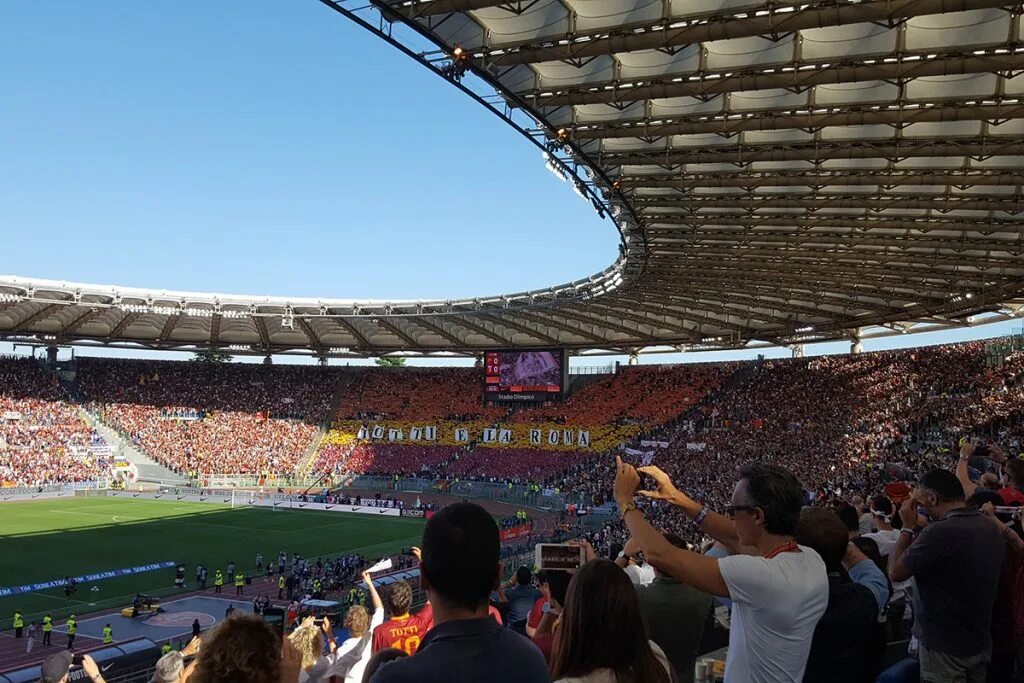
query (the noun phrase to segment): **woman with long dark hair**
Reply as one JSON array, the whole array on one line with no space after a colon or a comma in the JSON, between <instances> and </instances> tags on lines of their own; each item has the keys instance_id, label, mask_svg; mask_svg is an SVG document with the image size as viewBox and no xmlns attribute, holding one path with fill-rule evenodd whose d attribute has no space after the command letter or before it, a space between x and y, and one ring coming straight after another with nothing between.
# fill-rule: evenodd
<instances>
[{"instance_id":1,"label":"woman with long dark hair","mask_svg":"<svg viewBox=\"0 0 1024 683\"><path fill-rule=\"evenodd\" d=\"M640 613L635 589L625 572L610 560L599 559L588 562L580 569L569 586L555 653L552 671L556 683L671 683L674 679L669 662L659 647L648 639Z\"/></svg>"}]
</instances>

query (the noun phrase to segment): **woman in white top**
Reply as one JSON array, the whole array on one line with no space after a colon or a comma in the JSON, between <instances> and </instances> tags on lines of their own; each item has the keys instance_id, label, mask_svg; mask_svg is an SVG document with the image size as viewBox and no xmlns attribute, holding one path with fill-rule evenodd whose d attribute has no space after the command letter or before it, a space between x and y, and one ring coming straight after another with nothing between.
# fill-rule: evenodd
<instances>
[{"instance_id":1,"label":"woman in white top","mask_svg":"<svg viewBox=\"0 0 1024 683\"><path fill-rule=\"evenodd\" d=\"M363 670L371 656L370 642L373 628L383 623L383 606L369 573L364 571L362 578L369 591L374 607L374 616L369 618L365 607L357 605L350 608L344 622L349 631L351 637L338 646L333 636L332 624L328 618L324 618L321 625L317 626L312 617L308 618L289 637L292 643L302 656L302 665L297 683L320 683L335 675L347 682L361 682ZM328 654L322 655L325 637L328 643Z\"/></svg>"},{"instance_id":2,"label":"woman in white top","mask_svg":"<svg viewBox=\"0 0 1024 683\"><path fill-rule=\"evenodd\" d=\"M661 649L648 639L641 617L635 589L624 571L610 560L599 559L590 561L579 570L569 587L552 665L552 676L556 683L670 683L675 680L670 664Z\"/></svg>"}]
</instances>

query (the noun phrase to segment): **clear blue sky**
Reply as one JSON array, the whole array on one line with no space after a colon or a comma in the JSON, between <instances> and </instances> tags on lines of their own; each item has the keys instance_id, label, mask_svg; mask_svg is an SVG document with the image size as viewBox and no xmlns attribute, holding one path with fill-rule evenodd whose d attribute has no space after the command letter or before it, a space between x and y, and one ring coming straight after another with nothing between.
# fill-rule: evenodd
<instances>
[{"instance_id":1,"label":"clear blue sky","mask_svg":"<svg viewBox=\"0 0 1024 683\"><path fill-rule=\"evenodd\" d=\"M461 297L540 287L581 277L607 266L616 257L615 229L546 170L538 151L493 115L391 47L314 0L219 2L184 0L172 2L50 0L46 2L7 2L0 9L0 220L0 273L130 286L253 294L371 298ZM1000 330L981 328L967 336L998 334Z\"/></svg>"}]
</instances>

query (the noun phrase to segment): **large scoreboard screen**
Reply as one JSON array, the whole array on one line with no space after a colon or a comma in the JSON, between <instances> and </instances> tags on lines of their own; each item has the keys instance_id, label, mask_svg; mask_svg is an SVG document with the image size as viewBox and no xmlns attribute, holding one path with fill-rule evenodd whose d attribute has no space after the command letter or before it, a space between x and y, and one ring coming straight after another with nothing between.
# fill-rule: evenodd
<instances>
[{"instance_id":1,"label":"large scoreboard screen","mask_svg":"<svg viewBox=\"0 0 1024 683\"><path fill-rule=\"evenodd\" d=\"M486 352L484 359L484 398L486 402L541 402L562 400L565 388L566 358L565 350L548 350L544 351L504 351Z\"/></svg>"}]
</instances>

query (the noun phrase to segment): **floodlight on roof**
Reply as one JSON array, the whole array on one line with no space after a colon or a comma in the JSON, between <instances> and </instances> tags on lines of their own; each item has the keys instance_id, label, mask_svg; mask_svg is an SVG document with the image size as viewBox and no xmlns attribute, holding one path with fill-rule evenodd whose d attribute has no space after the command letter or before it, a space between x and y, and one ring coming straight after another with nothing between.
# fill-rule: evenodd
<instances>
[{"instance_id":1,"label":"floodlight on roof","mask_svg":"<svg viewBox=\"0 0 1024 683\"><path fill-rule=\"evenodd\" d=\"M440 69L441 74L456 82L460 82L467 72L469 67L468 60L468 56L462 47L456 44L449 56L450 61Z\"/></svg>"},{"instance_id":2,"label":"floodlight on roof","mask_svg":"<svg viewBox=\"0 0 1024 683\"><path fill-rule=\"evenodd\" d=\"M563 182L567 182L567 176L557 164L550 158L549 158L545 165L548 170L560 180Z\"/></svg>"}]
</instances>

